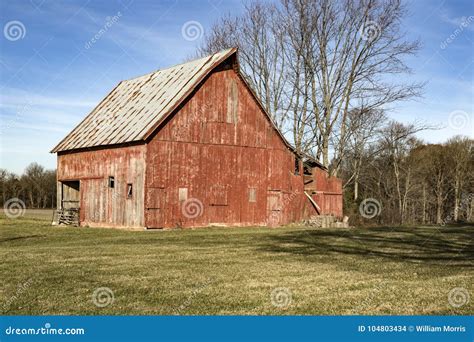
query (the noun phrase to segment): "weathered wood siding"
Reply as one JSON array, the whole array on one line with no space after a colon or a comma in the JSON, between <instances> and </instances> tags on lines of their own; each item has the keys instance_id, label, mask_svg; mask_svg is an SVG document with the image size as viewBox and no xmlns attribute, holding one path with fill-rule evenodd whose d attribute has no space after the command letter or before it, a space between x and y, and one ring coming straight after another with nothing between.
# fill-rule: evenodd
<instances>
[{"instance_id":1,"label":"weathered wood siding","mask_svg":"<svg viewBox=\"0 0 474 342\"><path fill-rule=\"evenodd\" d=\"M312 194L313 199L321 206L321 215L332 215L338 217L342 217L343 213L343 203L342 180L335 177L328 177L328 173L321 169L313 169L313 175L316 185L316 190L314 194Z\"/></svg>"},{"instance_id":2,"label":"weathered wood siding","mask_svg":"<svg viewBox=\"0 0 474 342\"><path fill-rule=\"evenodd\" d=\"M294 175L294 155L283 142L238 75L232 68L212 73L191 97L148 143L147 154L145 214L147 227L162 227L220 225L276 225L301 220L304 215L315 214L315 209L308 207L309 201L304 197L302 175Z\"/></svg>"},{"instance_id":3,"label":"weathered wood siding","mask_svg":"<svg viewBox=\"0 0 474 342\"><path fill-rule=\"evenodd\" d=\"M58 181L80 180L80 215L81 225L112 227L120 227L139 228L145 226L144 211L144 186L146 145L119 147L78 152L58 154ZM133 193L131 198L127 198L127 184L132 184ZM115 184L114 188L110 188L108 184L108 177L113 175Z\"/></svg>"},{"instance_id":4,"label":"weathered wood siding","mask_svg":"<svg viewBox=\"0 0 474 342\"><path fill-rule=\"evenodd\" d=\"M236 49L229 49L211 56L122 82L65 138L52 151L58 153L58 194L58 207L61 207L61 198L67 198L67 206L75 206L79 197L81 225L110 227L192 227L212 225L279 225L301 220L317 213L304 191L315 200L322 214L342 216L342 188L340 180L329 178L324 170L316 167L311 175L309 168L319 163L307 162L305 177L301 160L299 173L295 174L295 155L268 118L238 72ZM79 193L73 191L77 184L70 188L60 185L67 181L79 181ZM127 196L127 184L133 185L132 197ZM114 176L115 187L111 188L108 181L109 176Z\"/></svg>"}]
</instances>

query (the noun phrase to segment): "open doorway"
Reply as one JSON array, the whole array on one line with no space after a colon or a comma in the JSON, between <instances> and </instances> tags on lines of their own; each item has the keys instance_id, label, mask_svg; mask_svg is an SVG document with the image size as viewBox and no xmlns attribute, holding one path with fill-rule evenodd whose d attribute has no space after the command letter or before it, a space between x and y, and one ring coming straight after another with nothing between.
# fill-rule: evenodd
<instances>
[{"instance_id":1,"label":"open doorway","mask_svg":"<svg viewBox=\"0 0 474 342\"><path fill-rule=\"evenodd\" d=\"M60 181L59 183L60 197L59 195L60 202L53 218L53 225L57 224L62 225L67 225L80 226L80 180L74 180L72 181Z\"/></svg>"},{"instance_id":2,"label":"open doorway","mask_svg":"<svg viewBox=\"0 0 474 342\"><path fill-rule=\"evenodd\" d=\"M78 209L80 206L80 181L79 180L75 181L62 181L61 184L62 188L61 205L61 208L58 209Z\"/></svg>"}]
</instances>

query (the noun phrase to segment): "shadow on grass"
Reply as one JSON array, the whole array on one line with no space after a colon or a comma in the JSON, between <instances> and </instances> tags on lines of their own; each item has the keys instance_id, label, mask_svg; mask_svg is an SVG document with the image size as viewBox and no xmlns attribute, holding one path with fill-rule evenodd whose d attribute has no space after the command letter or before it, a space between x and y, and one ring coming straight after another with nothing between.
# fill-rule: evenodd
<instances>
[{"instance_id":1,"label":"shadow on grass","mask_svg":"<svg viewBox=\"0 0 474 342\"><path fill-rule=\"evenodd\" d=\"M6 238L0 239L0 243L12 241L19 240L29 239L36 238L43 238L48 236L46 235L30 235L26 236L21 236Z\"/></svg>"},{"instance_id":2,"label":"shadow on grass","mask_svg":"<svg viewBox=\"0 0 474 342\"><path fill-rule=\"evenodd\" d=\"M350 255L361 257L379 257L402 262L425 263L448 266L474 267L474 225L459 225L444 227L388 227L341 229L313 229L297 230L282 234L272 236L261 248L266 251L272 252L289 253L308 256Z\"/></svg>"}]
</instances>

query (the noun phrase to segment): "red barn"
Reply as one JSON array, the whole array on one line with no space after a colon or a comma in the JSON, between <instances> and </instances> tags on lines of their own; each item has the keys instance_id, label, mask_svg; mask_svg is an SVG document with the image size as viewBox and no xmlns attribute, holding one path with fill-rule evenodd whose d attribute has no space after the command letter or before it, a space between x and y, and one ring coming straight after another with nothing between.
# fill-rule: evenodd
<instances>
[{"instance_id":1,"label":"red barn","mask_svg":"<svg viewBox=\"0 0 474 342\"><path fill-rule=\"evenodd\" d=\"M314 215L327 215L342 216L342 195L341 180L329 177L326 170L318 161L297 154L278 130L239 70L236 49L230 49L214 55L121 82L95 107L91 113L51 151L57 153L58 201L59 221L67 223L77 220L80 225L110 227L145 228L194 227L214 225L233 226L273 226L296 222Z\"/></svg>"}]
</instances>

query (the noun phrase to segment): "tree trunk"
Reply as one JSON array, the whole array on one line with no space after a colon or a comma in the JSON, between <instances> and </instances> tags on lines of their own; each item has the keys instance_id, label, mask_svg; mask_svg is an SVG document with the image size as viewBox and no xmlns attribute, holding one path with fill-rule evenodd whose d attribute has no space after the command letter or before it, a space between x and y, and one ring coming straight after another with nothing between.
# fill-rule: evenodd
<instances>
[{"instance_id":1,"label":"tree trunk","mask_svg":"<svg viewBox=\"0 0 474 342\"><path fill-rule=\"evenodd\" d=\"M472 198L470 202L470 207L467 211L467 220L468 222L472 222L474 218L474 198Z\"/></svg>"},{"instance_id":2,"label":"tree trunk","mask_svg":"<svg viewBox=\"0 0 474 342\"><path fill-rule=\"evenodd\" d=\"M422 223L425 224L426 224L426 186L427 185L423 184L423 188L422 193L423 195L422 202L423 200L422 205L423 209L422 210Z\"/></svg>"},{"instance_id":3,"label":"tree trunk","mask_svg":"<svg viewBox=\"0 0 474 342\"><path fill-rule=\"evenodd\" d=\"M357 201L358 199L358 193L359 187L358 178L359 178L357 174L354 181L354 201Z\"/></svg>"},{"instance_id":4,"label":"tree trunk","mask_svg":"<svg viewBox=\"0 0 474 342\"><path fill-rule=\"evenodd\" d=\"M454 209L453 218L456 223L458 221L459 205L459 186L460 184L458 175L456 175L454 190Z\"/></svg>"},{"instance_id":5,"label":"tree trunk","mask_svg":"<svg viewBox=\"0 0 474 342\"><path fill-rule=\"evenodd\" d=\"M442 188L441 190L442 185L438 179L438 181L436 195L437 202L436 219L436 223L440 225L443 223L442 216L442 207L443 203Z\"/></svg>"},{"instance_id":6,"label":"tree trunk","mask_svg":"<svg viewBox=\"0 0 474 342\"><path fill-rule=\"evenodd\" d=\"M329 168L329 137L326 135L324 135L322 139L322 148L323 164L325 167Z\"/></svg>"},{"instance_id":7,"label":"tree trunk","mask_svg":"<svg viewBox=\"0 0 474 342\"><path fill-rule=\"evenodd\" d=\"M33 208L34 208L34 203L32 191L30 190L28 193L30 203L30 207Z\"/></svg>"},{"instance_id":8,"label":"tree trunk","mask_svg":"<svg viewBox=\"0 0 474 342\"><path fill-rule=\"evenodd\" d=\"M396 184L397 197L398 203L399 214L400 218L399 221L402 225L404 223L403 220L403 210L401 190L400 179L400 174L397 160L393 156L393 167Z\"/></svg>"}]
</instances>

